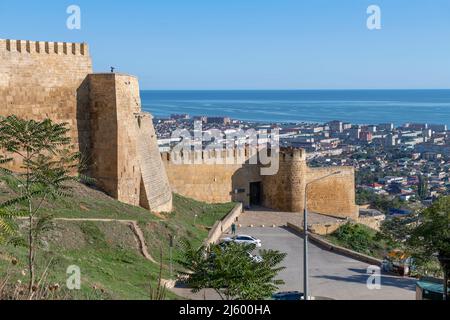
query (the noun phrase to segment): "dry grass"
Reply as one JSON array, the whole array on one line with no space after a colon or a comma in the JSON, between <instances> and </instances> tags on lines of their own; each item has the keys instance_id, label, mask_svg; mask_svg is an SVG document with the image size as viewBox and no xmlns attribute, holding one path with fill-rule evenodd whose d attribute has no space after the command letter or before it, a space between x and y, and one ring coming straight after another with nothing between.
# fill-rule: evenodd
<instances>
[{"instance_id":1,"label":"dry grass","mask_svg":"<svg viewBox=\"0 0 450 320\"><path fill-rule=\"evenodd\" d=\"M34 286L30 290L29 285L18 280L14 282L12 279L12 273L17 265L17 261L13 258L5 276L0 281L0 300L65 300L70 299L70 293L62 288L58 283L50 283L47 281L48 267L46 269L41 277Z\"/></svg>"}]
</instances>

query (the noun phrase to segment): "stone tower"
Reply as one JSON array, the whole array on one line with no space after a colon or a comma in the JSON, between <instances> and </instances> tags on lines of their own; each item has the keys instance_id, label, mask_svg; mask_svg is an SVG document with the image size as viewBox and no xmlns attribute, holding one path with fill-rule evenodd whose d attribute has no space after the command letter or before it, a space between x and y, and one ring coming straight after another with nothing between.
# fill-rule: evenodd
<instances>
[{"instance_id":1,"label":"stone tower","mask_svg":"<svg viewBox=\"0 0 450 320\"><path fill-rule=\"evenodd\" d=\"M81 151L91 162L90 172L100 188L116 199L129 204L142 206L156 212L172 211L172 195L168 180L159 153L151 115L142 112L138 80L132 76L112 73L104 74L93 74L91 58L87 44L14 40L0 40L0 116L15 115L25 118L39 120L49 118L57 122L67 122L71 129L70 133L75 149ZM17 167L17 163L12 163L13 169Z\"/></svg>"},{"instance_id":2,"label":"stone tower","mask_svg":"<svg viewBox=\"0 0 450 320\"><path fill-rule=\"evenodd\" d=\"M161 154L169 178L170 184L174 192L202 201L217 203L232 201L242 202L245 206L252 205L252 185L258 189L256 198L260 205L279 211L294 212L300 213L304 210L305 190L308 189L308 209L312 212L336 217L357 219L358 215L358 207L355 203L355 176L353 167L334 166L323 168L311 168L307 165L305 149L298 149L285 148L280 150L278 171L271 175L262 175L260 164L253 164L249 163L250 156L246 151L244 159L239 158L233 163L215 163L211 161L198 164L175 164L170 153ZM212 160L211 155L203 153L200 158ZM327 178L316 182L323 177ZM328 177L332 172L334 176ZM239 153L235 151L235 156Z\"/></svg>"},{"instance_id":3,"label":"stone tower","mask_svg":"<svg viewBox=\"0 0 450 320\"><path fill-rule=\"evenodd\" d=\"M307 167L306 162L306 152L302 149L294 149L280 153L279 166L279 172L275 175L263 176L262 179L264 187L263 192L264 205L277 210L292 212L303 212L304 193L306 178L305 180Z\"/></svg>"}]
</instances>

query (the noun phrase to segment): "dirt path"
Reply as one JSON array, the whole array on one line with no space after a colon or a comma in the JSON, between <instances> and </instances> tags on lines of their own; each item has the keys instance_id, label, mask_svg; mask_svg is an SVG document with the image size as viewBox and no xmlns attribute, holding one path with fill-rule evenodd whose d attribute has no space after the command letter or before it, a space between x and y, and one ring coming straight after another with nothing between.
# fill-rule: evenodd
<instances>
[{"instance_id":1,"label":"dirt path","mask_svg":"<svg viewBox=\"0 0 450 320\"><path fill-rule=\"evenodd\" d=\"M116 222L128 225L133 233L140 252L145 258L155 264L159 264L151 255L148 250L148 249L142 229L138 225L137 221L133 220L112 219L92 218L54 218L53 221L60 221L75 222L73 221L82 222ZM172 280L162 279L162 283L169 289L176 294L183 293L181 296L186 298L188 295L185 290L181 290L181 292L176 292L174 289L176 281ZM27 219L25 218L18 218L21 219Z\"/></svg>"},{"instance_id":2,"label":"dirt path","mask_svg":"<svg viewBox=\"0 0 450 320\"><path fill-rule=\"evenodd\" d=\"M72 222L70 221L89 222L117 222L125 224L129 226L133 233L140 252L146 259L158 265L158 262L149 254L148 248L146 244L144 235L142 231L137 222L138 221L132 220L112 219L90 218L54 218L53 221L65 221Z\"/></svg>"},{"instance_id":3,"label":"dirt path","mask_svg":"<svg viewBox=\"0 0 450 320\"><path fill-rule=\"evenodd\" d=\"M136 221L130 221L128 225L132 230L137 240L140 251L143 256L148 260L156 264L158 263L150 254L148 251L148 248L145 242L145 239L142 230Z\"/></svg>"}]
</instances>

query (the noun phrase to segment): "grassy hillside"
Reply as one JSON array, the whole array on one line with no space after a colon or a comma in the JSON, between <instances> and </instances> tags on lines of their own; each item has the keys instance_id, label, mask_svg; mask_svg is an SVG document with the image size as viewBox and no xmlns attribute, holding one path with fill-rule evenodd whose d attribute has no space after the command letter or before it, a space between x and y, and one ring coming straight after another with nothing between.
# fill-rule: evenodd
<instances>
[{"instance_id":1,"label":"grassy hillside","mask_svg":"<svg viewBox=\"0 0 450 320\"><path fill-rule=\"evenodd\" d=\"M139 250L135 235L127 224L119 221L78 221L54 220L54 227L44 236L38 256L38 269L41 274L48 266L48 283L57 283L64 287L67 277L66 270L69 265L77 265L81 268L82 286L81 291L69 291L66 298L89 299L148 299L149 283L155 284L159 270L159 265L151 262L144 258ZM73 190L73 197L51 203L46 203L44 210L56 218L73 219L116 219L136 220L143 231L150 254L159 261L161 247L163 255L164 278L169 280L169 239L171 234L176 235L175 242L185 236L198 244L207 236L208 230L216 221L226 215L233 207L232 203L215 205L211 205L174 195L174 212L166 214L156 215L141 208L130 206L119 202L100 192L77 183ZM26 247L9 245L0 246L0 280L7 273L11 275L11 282L21 281L25 283L27 278L26 267ZM5 199L9 196L5 188L0 188L0 201ZM173 250L174 258L179 254L176 246ZM12 259L18 259L16 266L11 264ZM177 298L174 294L169 293L169 298ZM19 221L22 226L27 222Z\"/></svg>"}]
</instances>

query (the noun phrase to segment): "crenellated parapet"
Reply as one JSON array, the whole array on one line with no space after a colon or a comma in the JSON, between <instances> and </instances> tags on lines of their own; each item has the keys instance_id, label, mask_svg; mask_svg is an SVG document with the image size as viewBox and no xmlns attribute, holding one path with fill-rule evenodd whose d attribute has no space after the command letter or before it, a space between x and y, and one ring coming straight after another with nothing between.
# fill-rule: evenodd
<instances>
[{"instance_id":1,"label":"crenellated parapet","mask_svg":"<svg viewBox=\"0 0 450 320\"><path fill-rule=\"evenodd\" d=\"M260 148L238 147L232 147L220 149L212 149L193 150L188 148L184 149L182 147L176 148L170 152L162 152L161 157L164 162L170 162L182 164L198 164L202 163L207 164L227 164L231 165L236 164L249 164L262 165L261 157L272 157L278 161L287 163L296 162L306 162L306 153L304 149L286 148L282 148L279 150L271 150L264 147Z\"/></svg>"},{"instance_id":2,"label":"crenellated parapet","mask_svg":"<svg viewBox=\"0 0 450 320\"><path fill-rule=\"evenodd\" d=\"M89 52L88 45L85 43L52 42L44 41L15 40L10 39L0 39L0 51L5 51L13 53L43 54L76 55L88 56Z\"/></svg>"},{"instance_id":3,"label":"crenellated parapet","mask_svg":"<svg viewBox=\"0 0 450 320\"><path fill-rule=\"evenodd\" d=\"M22 118L40 120L49 118L58 123L69 123L73 149L84 154L89 161L89 175L95 179L97 186L114 198L125 203L144 207L153 211L170 211L172 207L172 194L159 153L151 115L141 113L141 104L138 79L133 76L114 73L93 74L88 45L84 43L50 42L22 40L0 39L0 116L16 115ZM10 169L20 171L20 164L13 161Z\"/></svg>"},{"instance_id":4,"label":"crenellated parapet","mask_svg":"<svg viewBox=\"0 0 450 320\"><path fill-rule=\"evenodd\" d=\"M87 45L82 43L50 42L6 39L0 41L0 115L14 114L21 117L39 120L50 118L55 121L69 123L72 128L70 132L74 147L82 151L87 148L89 131L88 122L88 109L86 78L92 71L92 64Z\"/></svg>"},{"instance_id":5,"label":"crenellated parapet","mask_svg":"<svg viewBox=\"0 0 450 320\"><path fill-rule=\"evenodd\" d=\"M291 162L306 162L306 152L304 149L296 148L281 148L280 151L280 161Z\"/></svg>"},{"instance_id":6,"label":"crenellated parapet","mask_svg":"<svg viewBox=\"0 0 450 320\"><path fill-rule=\"evenodd\" d=\"M174 150L171 152L167 152L161 153L162 162L171 162L174 164L203 164L207 165L220 164L227 164L231 165L236 164L244 164L252 159L256 159L253 164L257 164L257 150L253 151L248 148L230 148L219 150L218 149L190 150L180 148L180 150Z\"/></svg>"}]
</instances>

